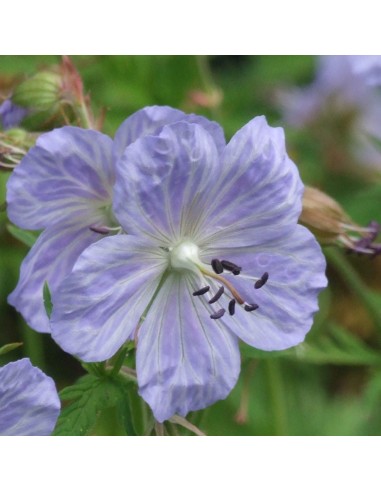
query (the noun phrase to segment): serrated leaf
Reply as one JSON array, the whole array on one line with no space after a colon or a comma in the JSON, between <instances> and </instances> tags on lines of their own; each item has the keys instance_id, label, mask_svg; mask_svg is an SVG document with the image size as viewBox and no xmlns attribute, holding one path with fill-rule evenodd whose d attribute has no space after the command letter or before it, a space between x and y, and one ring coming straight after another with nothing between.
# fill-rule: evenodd
<instances>
[{"instance_id":1,"label":"serrated leaf","mask_svg":"<svg viewBox=\"0 0 381 492\"><path fill-rule=\"evenodd\" d=\"M14 343L8 344L1 347L0 348L0 355L3 355L9 352L18 348L24 344L21 342L16 342Z\"/></svg>"},{"instance_id":2,"label":"serrated leaf","mask_svg":"<svg viewBox=\"0 0 381 492\"><path fill-rule=\"evenodd\" d=\"M78 436L87 435L91 432L95 425L98 417L102 411L108 408L115 407L124 411L123 418L128 418L128 409L125 410L125 405L127 393L126 385L130 383L118 378L104 377L100 378L94 375L90 374L80 379L76 384L66 388L59 393L62 400L73 400L70 404L62 410L55 429L54 435Z\"/></svg>"},{"instance_id":3,"label":"serrated leaf","mask_svg":"<svg viewBox=\"0 0 381 492\"><path fill-rule=\"evenodd\" d=\"M32 247L36 241L38 236L37 236L35 232L27 231L24 230L17 227L12 224L7 224L7 229L11 235L27 246Z\"/></svg>"}]
</instances>

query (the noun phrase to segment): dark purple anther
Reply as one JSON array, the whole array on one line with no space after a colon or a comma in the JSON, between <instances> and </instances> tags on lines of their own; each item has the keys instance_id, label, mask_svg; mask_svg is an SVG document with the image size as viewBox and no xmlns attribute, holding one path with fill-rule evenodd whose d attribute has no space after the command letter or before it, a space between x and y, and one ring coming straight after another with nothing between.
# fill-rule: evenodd
<instances>
[{"instance_id":1,"label":"dark purple anther","mask_svg":"<svg viewBox=\"0 0 381 492\"><path fill-rule=\"evenodd\" d=\"M244 307L245 311L250 312L255 310L258 309L259 306L258 305L254 303L255 304L246 304Z\"/></svg>"},{"instance_id":2,"label":"dark purple anther","mask_svg":"<svg viewBox=\"0 0 381 492\"><path fill-rule=\"evenodd\" d=\"M210 290L210 286L205 286L207 287L204 287L192 293L194 294L191 295L195 296L199 296L203 295Z\"/></svg>"},{"instance_id":3,"label":"dark purple anther","mask_svg":"<svg viewBox=\"0 0 381 492\"><path fill-rule=\"evenodd\" d=\"M269 277L269 276L268 272L265 272L260 279L255 282L254 287L256 289L258 289L264 286L267 281Z\"/></svg>"},{"instance_id":4,"label":"dark purple anther","mask_svg":"<svg viewBox=\"0 0 381 492\"><path fill-rule=\"evenodd\" d=\"M215 295L208 301L210 305L211 304L215 302L218 301L224 292L224 288L225 287L221 286Z\"/></svg>"},{"instance_id":5,"label":"dark purple anther","mask_svg":"<svg viewBox=\"0 0 381 492\"><path fill-rule=\"evenodd\" d=\"M233 273L233 275L239 275L242 269L241 267L227 260L222 260L221 262L222 266L224 269Z\"/></svg>"},{"instance_id":6,"label":"dark purple anther","mask_svg":"<svg viewBox=\"0 0 381 492\"><path fill-rule=\"evenodd\" d=\"M223 267L219 259L214 259L211 261L211 265L215 273L220 274L223 272Z\"/></svg>"},{"instance_id":7,"label":"dark purple anther","mask_svg":"<svg viewBox=\"0 0 381 492\"><path fill-rule=\"evenodd\" d=\"M225 313L225 308L224 310L223 308L218 311L210 315L211 320L212 319L216 319L214 320L221 318Z\"/></svg>"},{"instance_id":8,"label":"dark purple anther","mask_svg":"<svg viewBox=\"0 0 381 492\"><path fill-rule=\"evenodd\" d=\"M232 315L230 316L234 315L235 311L235 306L236 302L235 299L233 299L229 302L228 307L229 314Z\"/></svg>"}]
</instances>

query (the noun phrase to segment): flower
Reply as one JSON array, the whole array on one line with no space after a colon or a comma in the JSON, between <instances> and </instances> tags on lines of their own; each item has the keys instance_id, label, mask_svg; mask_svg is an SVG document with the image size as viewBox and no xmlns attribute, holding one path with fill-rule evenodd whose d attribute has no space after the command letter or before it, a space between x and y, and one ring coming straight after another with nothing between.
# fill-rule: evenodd
<instances>
[{"instance_id":1,"label":"flower","mask_svg":"<svg viewBox=\"0 0 381 492\"><path fill-rule=\"evenodd\" d=\"M28 113L28 110L25 108L13 103L10 99L6 99L0 106L0 119L3 129L6 130L18 126Z\"/></svg>"},{"instance_id":2,"label":"flower","mask_svg":"<svg viewBox=\"0 0 381 492\"><path fill-rule=\"evenodd\" d=\"M376 88L370 86L371 75L376 69L377 64L373 63L374 71L372 71L368 57L356 56L323 56L318 58L317 76L314 82L306 88L280 91L279 98L285 119L288 124L297 128L318 125L316 129L316 138L322 142L324 138L332 148L330 152L333 157L335 166L339 165L338 149L343 142L343 137L348 139L345 143L358 162L374 168L381 169L381 153L375 140L381 141L381 97ZM348 157L343 157L344 165L348 164Z\"/></svg>"},{"instance_id":3,"label":"flower","mask_svg":"<svg viewBox=\"0 0 381 492\"><path fill-rule=\"evenodd\" d=\"M36 143L13 172L7 184L7 209L10 220L23 229L44 230L22 263L18 285L8 298L8 302L18 310L33 329L42 332L50 332L50 326L43 302L43 288L46 281L52 293L56 290L62 281L70 272L80 253L88 246L106 235L116 233L120 228L111 210L114 179L114 164L127 146L140 136L157 132L164 124L180 120L195 121L213 130L217 125L197 115L187 115L180 111L165 107L150 107L137 112L125 121L118 130L113 141L107 136L97 131L71 127L56 129L39 137ZM215 129L217 145L222 145L223 136Z\"/></svg>"},{"instance_id":4,"label":"flower","mask_svg":"<svg viewBox=\"0 0 381 492\"><path fill-rule=\"evenodd\" d=\"M352 55L348 57L353 69L354 73L359 74L364 77L367 83L372 86L377 86L381 85L381 55Z\"/></svg>"},{"instance_id":5,"label":"flower","mask_svg":"<svg viewBox=\"0 0 381 492\"><path fill-rule=\"evenodd\" d=\"M23 436L50 435L54 429L60 410L60 401L55 386L54 381L40 370L32 365L29 359L26 358L10 363L0 368L0 435L7 436Z\"/></svg>"},{"instance_id":6,"label":"flower","mask_svg":"<svg viewBox=\"0 0 381 492\"><path fill-rule=\"evenodd\" d=\"M116 164L113 212L120 224L129 233L104 238L89 247L80 255L71 273L53 294L52 336L63 349L89 362L107 360L128 340L137 340L136 362L139 392L152 408L155 417L160 423L175 414L186 415L189 411L203 408L227 396L235 384L240 370L239 339L262 350L280 350L300 343L310 328L314 312L318 309L317 295L326 284L324 256L312 233L296 223L300 214L303 188L297 169L286 153L283 130L269 127L264 117L257 117L241 129L227 145L221 145L221 132L185 120L165 125L158 134L141 137L127 147Z\"/></svg>"}]
</instances>

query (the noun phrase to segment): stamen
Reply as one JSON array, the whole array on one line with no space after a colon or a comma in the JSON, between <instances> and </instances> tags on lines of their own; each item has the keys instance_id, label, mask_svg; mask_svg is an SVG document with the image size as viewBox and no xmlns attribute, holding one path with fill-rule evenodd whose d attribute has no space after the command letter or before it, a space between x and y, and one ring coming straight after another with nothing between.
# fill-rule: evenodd
<instances>
[{"instance_id":1,"label":"stamen","mask_svg":"<svg viewBox=\"0 0 381 492\"><path fill-rule=\"evenodd\" d=\"M214 273L204 269L200 269L202 273L206 276L213 278L222 283L227 287L235 299L240 305L244 304L244 301L238 292L231 284L227 279L222 276L217 275Z\"/></svg>"},{"instance_id":2,"label":"stamen","mask_svg":"<svg viewBox=\"0 0 381 492\"><path fill-rule=\"evenodd\" d=\"M246 304L244 307L245 311L250 312L255 310L259 308L259 306L258 305L254 303L255 304Z\"/></svg>"},{"instance_id":3,"label":"stamen","mask_svg":"<svg viewBox=\"0 0 381 492\"><path fill-rule=\"evenodd\" d=\"M235 306L236 302L235 299L233 299L229 302L228 307L229 314L232 315L230 316L234 315L235 311Z\"/></svg>"},{"instance_id":4,"label":"stamen","mask_svg":"<svg viewBox=\"0 0 381 492\"><path fill-rule=\"evenodd\" d=\"M242 267L238 266L235 264L227 260L222 260L221 263L223 268L233 273L233 275L239 275L242 269Z\"/></svg>"},{"instance_id":5,"label":"stamen","mask_svg":"<svg viewBox=\"0 0 381 492\"><path fill-rule=\"evenodd\" d=\"M89 229L94 232L104 235L108 235L109 233L109 229L104 226L90 226Z\"/></svg>"},{"instance_id":6,"label":"stamen","mask_svg":"<svg viewBox=\"0 0 381 492\"><path fill-rule=\"evenodd\" d=\"M220 274L223 272L223 267L219 259L214 259L211 261L211 265L215 273Z\"/></svg>"},{"instance_id":7,"label":"stamen","mask_svg":"<svg viewBox=\"0 0 381 492\"><path fill-rule=\"evenodd\" d=\"M216 319L214 320L221 318L225 313L225 308L224 310L223 308L218 311L210 315L211 320L212 319Z\"/></svg>"},{"instance_id":8,"label":"stamen","mask_svg":"<svg viewBox=\"0 0 381 492\"><path fill-rule=\"evenodd\" d=\"M212 304L219 300L222 295L224 292L224 286L221 286L215 295L208 301L210 305L211 304Z\"/></svg>"},{"instance_id":9,"label":"stamen","mask_svg":"<svg viewBox=\"0 0 381 492\"><path fill-rule=\"evenodd\" d=\"M256 289L258 289L264 286L267 281L269 277L269 276L268 272L265 272L260 279L255 282L254 287Z\"/></svg>"},{"instance_id":10,"label":"stamen","mask_svg":"<svg viewBox=\"0 0 381 492\"><path fill-rule=\"evenodd\" d=\"M203 295L210 290L210 286L205 286L207 287L204 287L192 293L194 294L191 295L195 296L199 296Z\"/></svg>"}]
</instances>

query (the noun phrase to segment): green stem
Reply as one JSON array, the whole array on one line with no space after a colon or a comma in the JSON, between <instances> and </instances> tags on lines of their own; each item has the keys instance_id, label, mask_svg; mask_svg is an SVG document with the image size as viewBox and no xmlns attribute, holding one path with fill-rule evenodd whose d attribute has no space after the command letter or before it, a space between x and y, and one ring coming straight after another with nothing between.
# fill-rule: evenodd
<instances>
[{"instance_id":1,"label":"green stem","mask_svg":"<svg viewBox=\"0 0 381 492\"><path fill-rule=\"evenodd\" d=\"M372 296L373 293L363 281L358 273L345 256L338 250L331 248L325 250L326 257L329 261L348 285L348 286L357 296L368 310L378 330L381 330L381 307L379 301Z\"/></svg>"},{"instance_id":2,"label":"green stem","mask_svg":"<svg viewBox=\"0 0 381 492\"><path fill-rule=\"evenodd\" d=\"M81 103L77 106L76 105L76 110L81 123L81 127L88 129L94 129L95 127L93 120L90 114L87 106L85 101L82 99Z\"/></svg>"},{"instance_id":3,"label":"green stem","mask_svg":"<svg viewBox=\"0 0 381 492\"><path fill-rule=\"evenodd\" d=\"M31 362L42 370L46 372L46 365L43 344L43 335L36 332L23 323L22 326L22 335L25 355L30 358Z\"/></svg>"},{"instance_id":4,"label":"green stem","mask_svg":"<svg viewBox=\"0 0 381 492\"><path fill-rule=\"evenodd\" d=\"M212 72L210 68L208 56L202 55L196 55L196 62L201 81L206 92L211 93L215 92L218 89L213 79ZM218 119L219 113L218 109L214 107L209 108L211 115L214 119Z\"/></svg>"},{"instance_id":5,"label":"green stem","mask_svg":"<svg viewBox=\"0 0 381 492\"><path fill-rule=\"evenodd\" d=\"M280 362L276 359L264 361L266 369L268 383L270 391L271 404L273 413L275 435L287 435L287 410L286 399L280 366Z\"/></svg>"}]
</instances>

